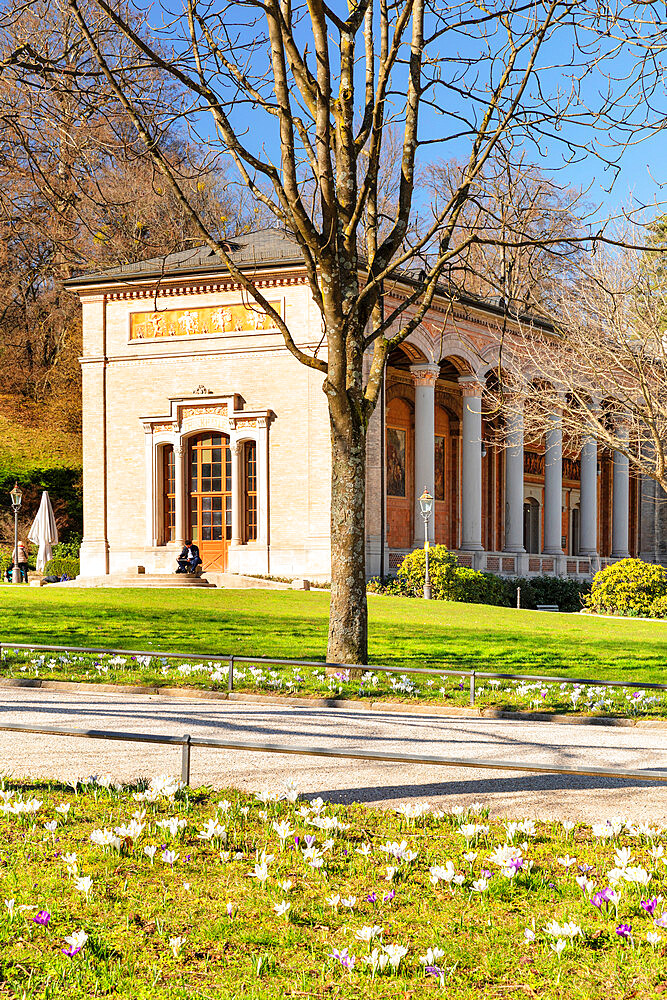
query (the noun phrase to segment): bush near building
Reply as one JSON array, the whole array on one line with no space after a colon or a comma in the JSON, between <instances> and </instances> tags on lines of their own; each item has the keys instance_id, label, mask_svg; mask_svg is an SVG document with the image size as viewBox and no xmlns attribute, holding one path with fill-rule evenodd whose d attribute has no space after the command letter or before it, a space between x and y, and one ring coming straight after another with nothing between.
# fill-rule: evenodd
<instances>
[{"instance_id":1,"label":"bush near building","mask_svg":"<svg viewBox=\"0 0 667 1000\"><path fill-rule=\"evenodd\" d=\"M590 593L586 598L586 606L595 613L633 617L662 618L667 617L667 570L661 566L647 563L639 559L629 558L615 563L600 571L594 577Z\"/></svg>"},{"instance_id":2,"label":"bush near building","mask_svg":"<svg viewBox=\"0 0 667 1000\"><path fill-rule=\"evenodd\" d=\"M532 578L501 578L491 573L478 571L459 565L456 555L442 545L433 545L429 551L429 570L433 599L506 607L516 606L517 588L521 588L521 608L531 610L542 604L557 605L560 611L569 612L582 610L582 598L589 586L573 580L547 576ZM425 553L422 548L407 554L397 572L397 578L374 579L369 582L368 588L370 592L412 597L422 597L425 574Z\"/></svg>"}]
</instances>

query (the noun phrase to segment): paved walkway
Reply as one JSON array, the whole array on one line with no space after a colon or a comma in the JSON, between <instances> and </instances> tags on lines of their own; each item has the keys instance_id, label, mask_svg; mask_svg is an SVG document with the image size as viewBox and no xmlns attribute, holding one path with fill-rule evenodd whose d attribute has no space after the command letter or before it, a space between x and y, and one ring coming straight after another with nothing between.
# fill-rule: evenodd
<instances>
[{"instance_id":1,"label":"paved walkway","mask_svg":"<svg viewBox=\"0 0 667 1000\"><path fill-rule=\"evenodd\" d=\"M391 713L366 714L349 709L301 708L121 694L75 695L44 691L4 689L0 697L0 719L7 722L76 728L225 737L229 740L393 752L549 763L570 767L586 764L604 767L667 769L667 731L564 725L504 720L421 717ZM256 790L266 787L280 791L286 778L293 778L304 795L385 806L421 799L446 807L469 801L486 801L493 813L540 818L556 817L591 820L620 815L667 824L667 784L594 778L443 768L434 766L355 761L193 748L192 754L192 782ZM13 776L47 776L64 779L106 773L119 780L180 771L180 748L0 732L0 771Z\"/></svg>"}]
</instances>

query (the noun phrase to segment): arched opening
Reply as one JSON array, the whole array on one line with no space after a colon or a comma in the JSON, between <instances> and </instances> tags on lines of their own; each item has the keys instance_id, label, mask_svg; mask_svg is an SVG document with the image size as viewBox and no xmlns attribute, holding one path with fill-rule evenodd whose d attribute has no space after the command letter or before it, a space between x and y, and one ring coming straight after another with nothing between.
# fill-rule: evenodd
<instances>
[{"instance_id":1,"label":"arched opening","mask_svg":"<svg viewBox=\"0 0 667 1000\"><path fill-rule=\"evenodd\" d=\"M540 553L540 503L534 498L528 498L524 503L524 530L523 534L524 538L523 542L526 552L531 553Z\"/></svg>"},{"instance_id":2,"label":"arched opening","mask_svg":"<svg viewBox=\"0 0 667 1000\"><path fill-rule=\"evenodd\" d=\"M224 571L227 565L227 549L232 535L232 467L228 436L215 432L204 432L189 439L188 446L188 534L199 547L204 569Z\"/></svg>"}]
</instances>

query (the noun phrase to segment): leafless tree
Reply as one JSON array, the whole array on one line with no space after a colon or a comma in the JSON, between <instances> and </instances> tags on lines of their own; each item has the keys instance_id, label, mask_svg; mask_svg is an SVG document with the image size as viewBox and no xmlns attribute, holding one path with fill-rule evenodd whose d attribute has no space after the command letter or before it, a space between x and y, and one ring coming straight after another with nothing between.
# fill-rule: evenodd
<instances>
[{"instance_id":1,"label":"leafless tree","mask_svg":"<svg viewBox=\"0 0 667 1000\"><path fill-rule=\"evenodd\" d=\"M106 266L171 252L201 239L162 175L150 160L136 156L128 139L126 118L113 109L114 96L95 85L96 62L68 7L32 5L17 10L4 24L3 47L9 61L0 75L0 394L21 398L29 410L31 402L65 430L78 430L81 417L80 379L81 327L77 298L63 289L63 281L77 269ZM221 171L208 170L205 150L194 147L178 129L163 127L160 142L193 208L211 229L221 232L239 225L239 208L229 195ZM146 95L142 111L151 122L169 123L169 108L178 103L174 85L160 84L158 71L134 67L154 80L154 92ZM80 73L91 77L90 94L82 94L71 83ZM23 86L23 74L30 70L31 87ZM21 72L15 72L12 59L21 60ZM41 62L48 52L48 73Z\"/></svg>"},{"instance_id":2,"label":"leafless tree","mask_svg":"<svg viewBox=\"0 0 667 1000\"><path fill-rule=\"evenodd\" d=\"M605 155L590 130L601 125L616 143L608 158L613 161L626 138L652 122L658 71L652 61L660 41L662 8L648 4L589 5L580 0L544 0L480 6L468 0L363 0L343 6L312 0L307 5L289 0L185 0L182 14L158 3L150 8L105 0L53 0L72 15L93 57L90 68L71 77L79 100L105 93L114 121L124 120L129 147L155 165L202 239L276 325L295 360L321 373L330 416L332 465L331 502L332 583L328 659L359 664L368 658L364 531L366 428L378 400L387 354L420 324L431 304L444 270L478 239L462 222L462 215L492 154L502 144L509 149L565 141L565 156ZM207 139L212 163L222 156L235 165L242 185L298 241L313 297L322 317L327 354L312 354L228 252L224 238L200 214L165 149L163 128L144 113L148 93L170 81L181 89L180 113L200 142ZM430 204L420 203L417 186L418 157L451 159L455 148L463 162L447 189ZM400 163L397 188L390 211L380 205L380 183L388 136L400 134ZM7 67L29 88L48 78L48 52L36 59L19 52L4 57ZM378 307L382 293L406 267L422 273L410 294L384 317ZM579 81L599 71L606 79L598 106L590 112ZM631 39L633 57L622 61L623 91L613 88L614 60ZM150 71L145 87L136 67Z\"/></svg>"},{"instance_id":3,"label":"leafless tree","mask_svg":"<svg viewBox=\"0 0 667 1000\"><path fill-rule=\"evenodd\" d=\"M511 411L516 399L524 400L526 434L540 438L558 413L562 422L563 435L577 453L585 436L594 436L601 447L624 454L635 472L655 480L667 492L667 287L663 279L665 250L641 251L627 247L610 250L602 247L583 261L575 281L563 285L552 332L530 326L525 319L517 324L516 332L506 336L505 359L509 374L501 384L500 405ZM629 233L624 237L627 243L640 244L646 235Z\"/></svg>"}]
</instances>

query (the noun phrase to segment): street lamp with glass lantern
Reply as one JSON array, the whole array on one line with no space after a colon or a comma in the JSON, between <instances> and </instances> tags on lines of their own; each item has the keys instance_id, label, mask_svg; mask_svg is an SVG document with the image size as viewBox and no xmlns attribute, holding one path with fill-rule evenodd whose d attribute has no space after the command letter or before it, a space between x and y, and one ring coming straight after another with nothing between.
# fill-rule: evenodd
<instances>
[{"instance_id":1,"label":"street lamp with glass lantern","mask_svg":"<svg viewBox=\"0 0 667 1000\"><path fill-rule=\"evenodd\" d=\"M21 580L21 571L18 565L18 515L22 500L22 492L19 488L16 482L14 487L10 494L12 506L14 513L15 521L14 544L14 554L12 576L12 584L20 584Z\"/></svg>"},{"instance_id":2,"label":"street lamp with glass lantern","mask_svg":"<svg viewBox=\"0 0 667 1000\"><path fill-rule=\"evenodd\" d=\"M425 540L424 546L425 552L425 572L424 589L423 593L424 599L431 599L431 587L429 569L429 549L428 526L432 510L433 498L425 487L423 493L419 499L422 516L424 520Z\"/></svg>"}]
</instances>

